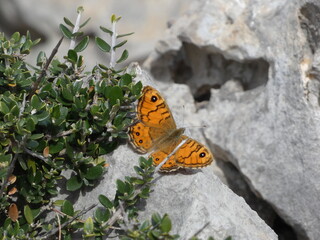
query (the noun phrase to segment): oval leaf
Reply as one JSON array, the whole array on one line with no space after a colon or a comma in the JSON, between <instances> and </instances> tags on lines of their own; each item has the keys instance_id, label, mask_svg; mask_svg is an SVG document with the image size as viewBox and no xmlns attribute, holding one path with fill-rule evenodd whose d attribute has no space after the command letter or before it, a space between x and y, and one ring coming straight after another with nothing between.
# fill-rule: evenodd
<instances>
[{"instance_id":1,"label":"oval leaf","mask_svg":"<svg viewBox=\"0 0 320 240\"><path fill-rule=\"evenodd\" d=\"M94 180L100 178L103 173L103 167L99 165L97 166L96 166L89 168L89 169L85 175L85 178L89 180Z\"/></svg>"},{"instance_id":2,"label":"oval leaf","mask_svg":"<svg viewBox=\"0 0 320 240\"><path fill-rule=\"evenodd\" d=\"M100 26L100 28L102 31L107 33L111 35L110 36L114 33L110 30L104 27Z\"/></svg>"},{"instance_id":3,"label":"oval leaf","mask_svg":"<svg viewBox=\"0 0 320 240\"><path fill-rule=\"evenodd\" d=\"M68 61L69 59L72 63L76 63L77 61L78 55L77 57L77 52L74 50L70 49L68 52Z\"/></svg>"},{"instance_id":4,"label":"oval leaf","mask_svg":"<svg viewBox=\"0 0 320 240\"><path fill-rule=\"evenodd\" d=\"M107 43L102 39L98 37L97 38L96 36L95 41L97 45L100 49L101 50L105 52L109 52L111 48L109 44Z\"/></svg>"},{"instance_id":5,"label":"oval leaf","mask_svg":"<svg viewBox=\"0 0 320 240\"><path fill-rule=\"evenodd\" d=\"M113 47L114 51L115 49L120 47L124 45L127 41L128 40L125 40L119 43L115 46Z\"/></svg>"},{"instance_id":6,"label":"oval leaf","mask_svg":"<svg viewBox=\"0 0 320 240\"><path fill-rule=\"evenodd\" d=\"M74 176L70 178L67 182L67 190L70 191L75 191L81 188L81 187L83 183L81 180L80 182L77 176Z\"/></svg>"},{"instance_id":7,"label":"oval leaf","mask_svg":"<svg viewBox=\"0 0 320 240\"><path fill-rule=\"evenodd\" d=\"M29 206L27 204L24 208L24 214L26 221L30 224L32 224L33 220L33 217L32 212Z\"/></svg>"},{"instance_id":8,"label":"oval leaf","mask_svg":"<svg viewBox=\"0 0 320 240\"><path fill-rule=\"evenodd\" d=\"M160 227L161 230L166 233L170 232L172 226L171 221L167 214L165 214L162 220Z\"/></svg>"},{"instance_id":9,"label":"oval leaf","mask_svg":"<svg viewBox=\"0 0 320 240\"><path fill-rule=\"evenodd\" d=\"M89 36L84 37L79 43L78 43L74 49L74 51L79 52L83 51L88 45L89 43Z\"/></svg>"},{"instance_id":10,"label":"oval leaf","mask_svg":"<svg viewBox=\"0 0 320 240\"><path fill-rule=\"evenodd\" d=\"M74 25L68 18L65 17L63 18L65 23L71 27L72 27L73 29Z\"/></svg>"},{"instance_id":11,"label":"oval leaf","mask_svg":"<svg viewBox=\"0 0 320 240\"><path fill-rule=\"evenodd\" d=\"M124 50L121 56L117 61L116 63L119 63L124 61L128 58L129 54L127 50Z\"/></svg>"},{"instance_id":12,"label":"oval leaf","mask_svg":"<svg viewBox=\"0 0 320 240\"><path fill-rule=\"evenodd\" d=\"M83 228L85 233L87 234L91 234L93 231L93 221L91 217L89 217L85 222Z\"/></svg>"},{"instance_id":13,"label":"oval leaf","mask_svg":"<svg viewBox=\"0 0 320 240\"><path fill-rule=\"evenodd\" d=\"M65 25L61 24L59 26L60 30L64 36L68 39L71 39L72 37L72 33Z\"/></svg>"},{"instance_id":14,"label":"oval leaf","mask_svg":"<svg viewBox=\"0 0 320 240\"><path fill-rule=\"evenodd\" d=\"M61 211L69 216L73 216L74 214L74 210L73 206L70 201L66 200L63 203L62 208L61 206Z\"/></svg>"},{"instance_id":15,"label":"oval leaf","mask_svg":"<svg viewBox=\"0 0 320 240\"><path fill-rule=\"evenodd\" d=\"M112 209L111 208L113 207L113 203L105 196L103 195L99 195L98 199L101 204L106 208Z\"/></svg>"}]
</instances>

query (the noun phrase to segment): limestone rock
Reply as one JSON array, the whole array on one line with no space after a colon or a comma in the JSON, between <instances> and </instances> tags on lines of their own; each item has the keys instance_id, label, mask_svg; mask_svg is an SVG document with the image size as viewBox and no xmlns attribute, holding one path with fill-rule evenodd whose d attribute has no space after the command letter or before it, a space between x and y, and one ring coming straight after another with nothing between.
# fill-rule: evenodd
<instances>
[{"instance_id":1,"label":"limestone rock","mask_svg":"<svg viewBox=\"0 0 320 240\"><path fill-rule=\"evenodd\" d=\"M175 21L155 50L145 62L145 66L158 81L183 83L189 86L195 100L201 101L199 112L188 115L187 119L201 118L201 124L208 126L204 135L218 158L231 163L235 166L257 196L268 202L273 209L295 232L299 239L318 239L320 235L320 166L319 162L320 148L320 120L318 63L320 36L320 1L291 1L264 1L260 0L248 1L210 1L198 0L187 13ZM169 101L174 102L175 95L168 95Z\"/></svg>"}]
</instances>

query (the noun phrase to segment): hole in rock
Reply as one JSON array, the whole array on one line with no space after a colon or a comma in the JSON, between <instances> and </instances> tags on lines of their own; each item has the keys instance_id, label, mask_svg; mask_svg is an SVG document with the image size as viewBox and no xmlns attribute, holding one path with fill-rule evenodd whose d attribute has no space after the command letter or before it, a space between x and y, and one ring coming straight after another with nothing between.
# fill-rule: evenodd
<instances>
[{"instance_id":1,"label":"hole in rock","mask_svg":"<svg viewBox=\"0 0 320 240\"><path fill-rule=\"evenodd\" d=\"M285 222L277 213L273 208L271 204L261 198L259 193L252 189L248 184L249 180L231 163L230 159L235 158L229 154L217 145L214 145L212 149L213 149L216 154L217 164L224 174L224 177L222 177L222 181L226 183L233 192L242 197L243 197L246 202L253 210L257 212L260 217L273 229L278 236L280 240L296 240L297 236L292 227Z\"/></svg>"},{"instance_id":2,"label":"hole in rock","mask_svg":"<svg viewBox=\"0 0 320 240\"><path fill-rule=\"evenodd\" d=\"M208 47L204 47L200 48L190 43L184 43L178 52L168 52L151 65L151 72L154 77L162 81L173 81L176 83L182 83L187 84L190 88L195 100L199 102L209 100L211 95L210 90L211 88L218 89L222 88L224 84L230 80L238 82L240 87L236 89L231 89L227 92L244 91L251 90L266 84L268 80L268 74L269 64L266 60L262 59L245 60L243 62L227 59L221 54L213 51Z\"/></svg>"},{"instance_id":3,"label":"hole in rock","mask_svg":"<svg viewBox=\"0 0 320 240\"><path fill-rule=\"evenodd\" d=\"M300 12L299 17L300 25L308 41L309 46L313 54L314 54L318 47L319 47L320 41L320 7L313 3L306 3L300 8Z\"/></svg>"}]
</instances>

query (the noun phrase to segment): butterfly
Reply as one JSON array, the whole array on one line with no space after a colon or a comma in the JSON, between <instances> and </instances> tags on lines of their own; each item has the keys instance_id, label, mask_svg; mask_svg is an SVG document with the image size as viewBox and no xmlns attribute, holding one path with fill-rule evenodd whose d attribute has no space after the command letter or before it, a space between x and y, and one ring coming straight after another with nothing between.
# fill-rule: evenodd
<instances>
[{"instance_id":1,"label":"butterfly","mask_svg":"<svg viewBox=\"0 0 320 240\"><path fill-rule=\"evenodd\" d=\"M142 94L138 101L137 110L137 121L129 129L129 134L130 140L136 150L142 153L151 153L150 157L152 157L154 165L159 165L168 155L172 153L179 144L183 141L185 141L180 148L178 148L166 162L166 163L161 166L160 171L167 172L174 171L180 168L200 168L211 164L214 158L210 150L200 143L195 140L184 135L185 128L177 128L174 118L167 104L158 91L150 86L145 86L142 91Z\"/></svg>"}]
</instances>

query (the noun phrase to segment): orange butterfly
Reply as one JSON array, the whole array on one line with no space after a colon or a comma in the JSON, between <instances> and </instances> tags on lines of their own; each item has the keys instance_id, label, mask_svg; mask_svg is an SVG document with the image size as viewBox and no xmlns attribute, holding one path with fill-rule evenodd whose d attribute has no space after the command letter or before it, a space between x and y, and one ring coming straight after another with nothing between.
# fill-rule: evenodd
<instances>
[{"instance_id":1,"label":"orange butterfly","mask_svg":"<svg viewBox=\"0 0 320 240\"><path fill-rule=\"evenodd\" d=\"M185 143L174 153L159 170L167 172L176 170L179 168L200 168L209 165L213 160L213 156L209 149L200 143L184 135L183 136L184 128L177 128L176 124L169 108L164 99L157 90L147 85L143 90L137 106L137 114L138 122L129 128L129 135L132 143L137 150L142 153L152 152L150 156L153 158L154 165L159 165L183 140L187 139Z\"/></svg>"}]
</instances>

